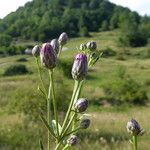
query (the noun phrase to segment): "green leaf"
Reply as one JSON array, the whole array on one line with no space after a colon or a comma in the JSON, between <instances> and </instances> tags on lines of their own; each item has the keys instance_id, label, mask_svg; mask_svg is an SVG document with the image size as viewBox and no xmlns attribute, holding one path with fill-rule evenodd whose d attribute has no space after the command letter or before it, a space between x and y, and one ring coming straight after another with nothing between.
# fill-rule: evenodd
<instances>
[{"instance_id":1,"label":"green leaf","mask_svg":"<svg viewBox=\"0 0 150 150\"><path fill-rule=\"evenodd\" d=\"M57 126L56 128L57 124L56 126L56 120L52 120L52 127L55 134L56 136L57 132ZM60 134L62 129L62 128L60 124L58 122L58 128Z\"/></svg>"},{"instance_id":2,"label":"green leaf","mask_svg":"<svg viewBox=\"0 0 150 150\"><path fill-rule=\"evenodd\" d=\"M39 140L39 142L40 150L44 150L44 148L43 144L41 140Z\"/></svg>"},{"instance_id":3,"label":"green leaf","mask_svg":"<svg viewBox=\"0 0 150 150\"><path fill-rule=\"evenodd\" d=\"M48 124L45 118L41 115L40 116L40 117L46 127L49 131L51 135L55 138L56 138L56 137L53 131L49 125Z\"/></svg>"}]
</instances>

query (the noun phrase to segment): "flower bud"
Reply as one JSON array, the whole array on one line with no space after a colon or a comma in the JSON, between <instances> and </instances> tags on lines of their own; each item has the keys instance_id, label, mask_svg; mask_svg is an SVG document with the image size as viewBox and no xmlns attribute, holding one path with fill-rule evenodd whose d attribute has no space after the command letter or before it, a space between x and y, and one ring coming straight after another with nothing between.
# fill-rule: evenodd
<instances>
[{"instance_id":1,"label":"flower bud","mask_svg":"<svg viewBox=\"0 0 150 150\"><path fill-rule=\"evenodd\" d=\"M90 125L90 119L86 118L83 118L80 123L80 127L83 129L87 129Z\"/></svg>"},{"instance_id":2,"label":"flower bud","mask_svg":"<svg viewBox=\"0 0 150 150\"><path fill-rule=\"evenodd\" d=\"M78 140L76 135L70 135L70 136L67 141L67 143L71 146L73 146L77 144L77 140Z\"/></svg>"},{"instance_id":3,"label":"flower bud","mask_svg":"<svg viewBox=\"0 0 150 150\"><path fill-rule=\"evenodd\" d=\"M67 33L63 32L59 37L58 41L61 46L65 45L67 43L68 37Z\"/></svg>"},{"instance_id":4,"label":"flower bud","mask_svg":"<svg viewBox=\"0 0 150 150\"><path fill-rule=\"evenodd\" d=\"M59 51L59 43L57 39L53 39L50 43L53 48L53 49L56 53L57 55Z\"/></svg>"},{"instance_id":5,"label":"flower bud","mask_svg":"<svg viewBox=\"0 0 150 150\"><path fill-rule=\"evenodd\" d=\"M72 75L73 79L78 80L83 80L85 77L87 73L87 56L84 54L77 54L75 58L74 63L72 69Z\"/></svg>"},{"instance_id":6,"label":"flower bud","mask_svg":"<svg viewBox=\"0 0 150 150\"><path fill-rule=\"evenodd\" d=\"M91 41L86 44L86 45L89 50L92 51L96 50L97 46L96 42L95 41Z\"/></svg>"},{"instance_id":7,"label":"flower bud","mask_svg":"<svg viewBox=\"0 0 150 150\"><path fill-rule=\"evenodd\" d=\"M86 44L82 43L80 46L80 50L83 51L85 51L87 47L86 48Z\"/></svg>"},{"instance_id":8,"label":"flower bud","mask_svg":"<svg viewBox=\"0 0 150 150\"><path fill-rule=\"evenodd\" d=\"M55 51L54 52L52 45L51 47L50 43L44 43L42 46L40 53L41 63L43 66L49 69L53 69L56 65L57 59Z\"/></svg>"},{"instance_id":9,"label":"flower bud","mask_svg":"<svg viewBox=\"0 0 150 150\"><path fill-rule=\"evenodd\" d=\"M75 109L76 111L81 113L82 112L83 112L87 109L88 105L88 100L84 98L80 98L80 100L79 98L75 104Z\"/></svg>"},{"instance_id":10,"label":"flower bud","mask_svg":"<svg viewBox=\"0 0 150 150\"><path fill-rule=\"evenodd\" d=\"M33 56L38 57L40 54L41 46L37 45L35 46L34 46L32 50L32 54Z\"/></svg>"},{"instance_id":11,"label":"flower bud","mask_svg":"<svg viewBox=\"0 0 150 150\"><path fill-rule=\"evenodd\" d=\"M141 134L142 135L144 130L142 130L139 124L135 119L131 119L127 124L127 128L126 126L128 133L129 133L133 135L137 135Z\"/></svg>"}]
</instances>

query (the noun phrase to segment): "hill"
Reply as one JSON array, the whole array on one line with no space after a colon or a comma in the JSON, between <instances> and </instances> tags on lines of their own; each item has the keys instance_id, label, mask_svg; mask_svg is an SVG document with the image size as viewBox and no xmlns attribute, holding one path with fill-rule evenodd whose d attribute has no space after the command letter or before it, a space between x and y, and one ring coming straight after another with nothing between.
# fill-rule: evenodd
<instances>
[{"instance_id":1,"label":"hill","mask_svg":"<svg viewBox=\"0 0 150 150\"><path fill-rule=\"evenodd\" d=\"M113 29L119 27L119 24L129 16L132 14L136 20L136 22L140 22L141 17L135 12L131 12L128 8L121 7L114 4L106 0L48 0L33 0L32 2L28 2L24 7L20 7L17 11L10 14L0 21L0 33L7 35L11 42L11 36L15 39L29 39L41 41L46 41L58 35L63 31L65 31L71 36L88 36L88 32L91 31L108 30Z\"/></svg>"}]
</instances>

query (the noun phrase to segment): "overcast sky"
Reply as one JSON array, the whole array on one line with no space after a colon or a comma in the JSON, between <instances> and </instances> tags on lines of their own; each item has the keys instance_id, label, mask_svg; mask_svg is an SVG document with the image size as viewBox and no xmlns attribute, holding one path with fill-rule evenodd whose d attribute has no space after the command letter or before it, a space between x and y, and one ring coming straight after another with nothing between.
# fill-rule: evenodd
<instances>
[{"instance_id":1,"label":"overcast sky","mask_svg":"<svg viewBox=\"0 0 150 150\"><path fill-rule=\"evenodd\" d=\"M132 10L136 10L137 11L142 15L146 14L150 15L150 0L110 0L110 1L120 5L128 7ZM0 0L0 18L3 18L4 17L11 12L16 10L19 6L23 6L26 2L31 1L33 0Z\"/></svg>"}]
</instances>

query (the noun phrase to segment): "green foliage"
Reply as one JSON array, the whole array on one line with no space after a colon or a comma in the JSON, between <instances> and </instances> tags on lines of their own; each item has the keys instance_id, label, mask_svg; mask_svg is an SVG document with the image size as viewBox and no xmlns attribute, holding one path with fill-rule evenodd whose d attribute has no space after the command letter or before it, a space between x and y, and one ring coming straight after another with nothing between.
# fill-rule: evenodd
<instances>
[{"instance_id":1,"label":"green foliage","mask_svg":"<svg viewBox=\"0 0 150 150\"><path fill-rule=\"evenodd\" d=\"M103 52L102 57L106 57L115 56L116 54L116 53L112 48L108 47L106 47L106 48L102 50L102 54Z\"/></svg>"},{"instance_id":2,"label":"green foliage","mask_svg":"<svg viewBox=\"0 0 150 150\"><path fill-rule=\"evenodd\" d=\"M103 84L103 88L106 95L106 99L110 100L112 104L121 104L125 103L134 104L140 104L144 105L148 100L148 98L146 94L146 92L140 84L129 76L126 76L125 73L125 69L121 67L119 67L119 69L117 71L117 75L116 79L112 80L111 80L105 84Z\"/></svg>"},{"instance_id":3,"label":"green foliage","mask_svg":"<svg viewBox=\"0 0 150 150\"><path fill-rule=\"evenodd\" d=\"M0 34L0 47L3 46L4 46L8 47L10 44L12 40L11 36L4 34Z\"/></svg>"},{"instance_id":4,"label":"green foliage","mask_svg":"<svg viewBox=\"0 0 150 150\"><path fill-rule=\"evenodd\" d=\"M25 65L20 64L18 65L12 65L8 67L5 71L3 75L6 76L20 75L26 74L30 72L29 71L26 67Z\"/></svg>"},{"instance_id":5,"label":"green foliage","mask_svg":"<svg viewBox=\"0 0 150 150\"><path fill-rule=\"evenodd\" d=\"M68 59L61 59L59 65L59 67L62 71L65 77L70 78L72 78L71 71L73 63L71 59L66 60Z\"/></svg>"}]
</instances>

